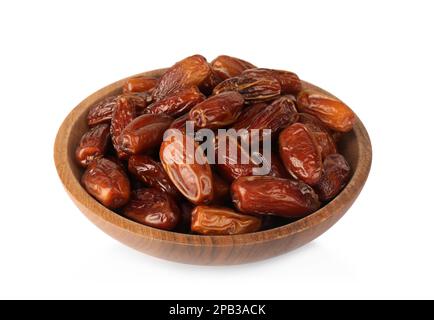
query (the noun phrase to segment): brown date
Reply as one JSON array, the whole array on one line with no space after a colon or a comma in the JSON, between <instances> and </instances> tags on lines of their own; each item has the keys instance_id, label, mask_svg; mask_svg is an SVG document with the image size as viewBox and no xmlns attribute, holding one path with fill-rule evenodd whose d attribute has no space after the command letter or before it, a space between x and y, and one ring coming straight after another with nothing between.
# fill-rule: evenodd
<instances>
[{"instance_id":1,"label":"brown date","mask_svg":"<svg viewBox=\"0 0 434 320\"><path fill-rule=\"evenodd\" d=\"M83 135L78 146L77 146L75 154L77 162L82 166L85 167L92 161L103 156L107 149L109 143L110 133L110 126L106 123L102 123L93 127Z\"/></svg>"},{"instance_id":2,"label":"brown date","mask_svg":"<svg viewBox=\"0 0 434 320\"><path fill-rule=\"evenodd\" d=\"M275 78L279 83L281 87L281 94L297 94L301 91L302 87L301 82L299 78L295 73L287 71L271 69L261 68L256 68L247 70L242 73L243 76L249 75L252 76L256 76L267 75Z\"/></svg>"},{"instance_id":3,"label":"brown date","mask_svg":"<svg viewBox=\"0 0 434 320\"><path fill-rule=\"evenodd\" d=\"M95 104L90 108L87 118L87 122L89 126L93 126L102 123L109 123L112 118L113 111L116 106L117 102L117 96L110 96L106 98Z\"/></svg>"},{"instance_id":4,"label":"brown date","mask_svg":"<svg viewBox=\"0 0 434 320\"><path fill-rule=\"evenodd\" d=\"M345 159L342 155L338 154L331 154L323 161L323 173L321 179L315 187L321 201L327 201L332 199L341 191L348 181L350 177L350 167Z\"/></svg>"},{"instance_id":5,"label":"brown date","mask_svg":"<svg viewBox=\"0 0 434 320\"><path fill-rule=\"evenodd\" d=\"M173 120L172 118L162 114L145 114L138 117L131 121L123 130L119 139L120 146L121 150L129 154L138 154L153 148L159 146L162 141L165 130L169 127Z\"/></svg>"},{"instance_id":6,"label":"brown date","mask_svg":"<svg viewBox=\"0 0 434 320\"><path fill-rule=\"evenodd\" d=\"M113 112L111 123L110 131L113 145L119 158L124 160L128 156L121 148L121 140L120 142L121 135L125 127L135 118L136 114L136 107L127 96L121 95L117 100L117 102Z\"/></svg>"},{"instance_id":7,"label":"brown date","mask_svg":"<svg viewBox=\"0 0 434 320\"><path fill-rule=\"evenodd\" d=\"M133 92L144 92L148 91L152 89L156 86L157 82L157 79L143 76L137 76L139 77L135 77L127 79L123 87L123 91L124 93Z\"/></svg>"},{"instance_id":8,"label":"brown date","mask_svg":"<svg viewBox=\"0 0 434 320\"><path fill-rule=\"evenodd\" d=\"M291 125L281 132L279 136L279 150L281 159L287 170L292 176L310 185L315 185L320 179L322 171L322 163L321 152L317 142L309 128L305 125L300 123L296 123Z\"/></svg>"},{"instance_id":9,"label":"brown date","mask_svg":"<svg viewBox=\"0 0 434 320\"><path fill-rule=\"evenodd\" d=\"M152 104L147 108L147 112L154 114L164 114L175 117L183 114L189 111L196 105L201 102L205 100L206 98L199 90L196 86L187 88L178 91L172 95L166 97Z\"/></svg>"},{"instance_id":10,"label":"brown date","mask_svg":"<svg viewBox=\"0 0 434 320\"><path fill-rule=\"evenodd\" d=\"M190 110L189 114L190 118L198 128L202 128L217 129L231 124L235 122L240 114L244 104L244 99L238 92L224 92L223 93L213 96L198 104Z\"/></svg>"},{"instance_id":11,"label":"brown date","mask_svg":"<svg viewBox=\"0 0 434 320\"><path fill-rule=\"evenodd\" d=\"M315 116L330 129L340 132L347 132L351 130L356 120L355 114L353 112L348 106L338 99L331 95L324 93L323 91L311 89L307 89L299 92L297 99L297 104L300 112L303 112L311 114Z\"/></svg>"},{"instance_id":12,"label":"brown date","mask_svg":"<svg viewBox=\"0 0 434 320\"><path fill-rule=\"evenodd\" d=\"M197 206L192 213L192 219L191 230L199 234L206 235L233 235L254 232L258 231L261 226L261 219L251 216L240 214L228 208L213 206Z\"/></svg>"},{"instance_id":13,"label":"brown date","mask_svg":"<svg viewBox=\"0 0 434 320\"><path fill-rule=\"evenodd\" d=\"M254 65L244 60L229 56L225 55L220 55L211 62L211 66L219 78L223 80L237 76L241 74L245 70L253 68L257 68Z\"/></svg>"},{"instance_id":14,"label":"brown date","mask_svg":"<svg viewBox=\"0 0 434 320\"><path fill-rule=\"evenodd\" d=\"M130 183L127 176L119 165L114 162L104 158L100 158L90 163L82 177L82 183L88 192L106 207L113 209L121 207L127 203L130 197Z\"/></svg>"},{"instance_id":15,"label":"brown date","mask_svg":"<svg viewBox=\"0 0 434 320\"><path fill-rule=\"evenodd\" d=\"M304 216L316 210L321 206L317 195L311 187L300 181L264 176L258 176L256 177L241 177L232 183L231 190L233 202L236 208L241 212L248 214L256 214L277 215L287 217L299 217Z\"/></svg>"},{"instance_id":16,"label":"brown date","mask_svg":"<svg viewBox=\"0 0 434 320\"><path fill-rule=\"evenodd\" d=\"M160 100L165 97L174 93L183 88L194 86L198 86L210 75L210 67L205 58L200 55L193 55L178 62L164 73L159 80L158 83L153 92L153 96L156 101Z\"/></svg>"},{"instance_id":17,"label":"brown date","mask_svg":"<svg viewBox=\"0 0 434 320\"><path fill-rule=\"evenodd\" d=\"M171 230L175 228L181 219L180 211L175 201L166 193L160 190L152 188L147 189L139 189L134 191L130 201L122 210L123 215L128 218L139 223L160 229Z\"/></svg>"},{"instance_id":18,"label":"brown date","mask_svg":"<svg viewBox=\"0 0 434 320\"><path fill-rule=\"evenodd\" d=\"M176 198L179 194L177 190L164 170L162 164L154 160L150 156L144 155L131 155L128 160L128 168L129 172L133 175L140 181L147 186L155 188L166 192L172 196Z\"/></svg>"},{"instance_id":19,"label":"brown date","mask_svg":"<svg viewBox=\"0 0 434 320\"><path fill-rule=\"evenodd\" d=\"M211 168L203 151L194 140L194 138L171 129L167 131L165 139L162 144L160 150L160 158L165 170L172 182L185 197L191 202L195 204L203 204L210 203L213 199L213 180ZM189 151L191 145L191 153Z\"/></svg>"},{"instance_id":20,"label":"brown date","mask_svg":"<svg viewBox=\"0 0 434 320\"><path fill-rule=\"evenodd\" d=\"M293 123L297 120L298 116L296 107L293 100L291 96L283 96L273 101L271 104L270 104L261 110L256 116L251 119L250 123L246 127L247 130L258 129L256 130L270 129L272 134L276 133L281 129Z\"/></svg>"},{"instance_id":21,"label":"brown date","mask_svg":"<svg viewBox=\"0 0 434 320\"><path fill-rule=\"evenodd\" d=\"M336 144L330 132L321 122L318 118L309 114L305 113L299 113L298 118L298 122L305 124L311 131L319 145L322 157L323 160L329 155L337 152Z\"/></svg>"},{"instance_id":22,"label":"brown date","mask_svg":"<svg viewBox=\"0 0 434 320\"><path fill-rule=\"evenodd\" d=\"M238 77L230 78L225 80L215 87L213 91L213 95L228 91L236 91L241 94L247 103L252 103L265 101L274 99L281 94L281 86L277 79L266 73L262 74L256 74L248 73L246 74L242 74Z\"/></svg>"}]
</instances>

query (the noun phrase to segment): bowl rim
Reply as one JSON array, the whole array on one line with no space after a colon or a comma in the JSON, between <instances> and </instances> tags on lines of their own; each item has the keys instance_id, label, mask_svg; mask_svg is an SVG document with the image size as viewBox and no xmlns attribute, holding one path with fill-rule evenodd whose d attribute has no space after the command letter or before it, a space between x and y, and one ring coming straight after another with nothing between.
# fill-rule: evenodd
<instances>
[{"instance_id":1,"label":"bowl rim","mask_svg":"<svg viewBox=\"0 0 434 320\"><path fill-rule=\"evenodd\" d=\"M360 119L356 116L356 122L353 129L358 145L358 164L349 182L344 188L334 199L318 210L307 216L289 224L279 227L247 234L215 236L187 234L179 233L172 231L161 230L134 222L105 207L85 191L80 182L74 175L69 165L70 155L68 144L75 120L79 116L94 103L103 97L120 90L126 79L137 76L159 76L167 69L157 69L138 74L119 80L104 87L91 94L77 105L67 116L62 123L56 136L54 147L54 160L57 172L65 189L77 205L87 208L93 216L103 220L111 225L141 237L164 242L192 246L232 246L236 244L251 244L262 242L272 241L290 236L304 231L324 222L332 217L340 209L349 207L361 190L368 177L372 160L372 148L368 133ZM307 82L303 81L308 86L315 86ZM360 143L363 139L364 143Z\"/></svg>"}]
</instances>

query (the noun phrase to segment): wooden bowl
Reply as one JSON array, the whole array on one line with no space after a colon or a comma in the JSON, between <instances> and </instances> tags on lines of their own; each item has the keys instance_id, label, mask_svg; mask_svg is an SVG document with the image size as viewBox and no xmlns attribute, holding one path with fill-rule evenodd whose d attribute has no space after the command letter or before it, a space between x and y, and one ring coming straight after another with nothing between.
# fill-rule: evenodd
<instances>
[{"instance_id":1,"label":"wooden bowl","mask_svg":"<svg viewBox=\"0 0 434 320\"><path fill-rule=\"evenodd\" d=\"M86 117L90 106L108 96L120 93L125 78L101 89L88 97L72 110L59 129L54 146L54 158L59 177L69 195L81 211L97 226L112 237L129 246L142 252L158 257L174 261L185 263L211 265L220 265L239 264L261 260L282 254L306 244L320 235L327 230L342 217L354 202L364 185L370 169L372 153L368 133L358 118L353 131L345 135L340 143L340 150L345 156L352 168L352 177L348 184L334 200L314 213L300 220L278 228L249 234L230 236L205 236L182 234L157 229L136 223L121 216L103 206L87 193L80 183L82 169L74 162L74 155L75 149L83 133L87 130ZM142 73L142 75L157 77L161 75L164 69Z\"/></svg>"}]
</instances>

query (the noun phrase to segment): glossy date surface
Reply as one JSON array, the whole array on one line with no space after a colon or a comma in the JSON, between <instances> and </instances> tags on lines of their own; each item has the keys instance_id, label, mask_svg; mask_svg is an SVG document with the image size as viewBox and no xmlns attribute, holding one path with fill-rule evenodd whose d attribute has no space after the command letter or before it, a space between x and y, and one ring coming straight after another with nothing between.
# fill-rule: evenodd
<instances>
[{"instance_id":1,"label":"glossy date surface","mask_svg":"<svg viewBox=\"0 0 434 320\"><path fill-rule=\"evenodd\" d=\"M261 176L249 177L241 177L234 181L231 187L232 198L235 206L240 212L248 214L255 214L276 215L286 217L302 217L316 210L321 206L317 195L313 189L303 182L273 177Z\"/></svg>"},{"instance_id":2,"label":"glossy date surface","mask_svg":"<svg viewBox=\"0 0 434 320\"><path fill-rule=\"evenodd\" d=\"M214 206L197 206L192 212L191 230L197 233L205 235L232 235L255 232L259 230L261 226L261 220L257 217L240 214L229 208Z\"/></svg>"}]
</instances>

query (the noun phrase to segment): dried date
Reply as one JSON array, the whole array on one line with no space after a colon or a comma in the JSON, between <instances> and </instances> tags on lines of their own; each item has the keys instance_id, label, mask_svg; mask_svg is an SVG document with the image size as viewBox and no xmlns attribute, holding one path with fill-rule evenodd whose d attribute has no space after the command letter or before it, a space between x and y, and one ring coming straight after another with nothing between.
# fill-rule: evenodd
<instances>
[{"instance_id":1,"label":"dried date","mask_svg":"<svg viewBox=\"0 0 434 320\"><path fill-rule=\"evenodd\" d=\"M332 199L339 193L349 180L350 176L350 167L345 159L342 155L338 154L331 154L324 160L323 165L323 173L321 179L315 187L321 201L328 201Z\"/></svg>"},{"instance_id":2,"label":"dried date","mask_svg":"<svg viewBox=\"0 0 434 320\"><path fill-rule=\"evenodd\" d=\"M263 176L255 177L239 177L231 186L232 199L235 206L240 212L248 214L254 214L277 215L285 217L302 217L316 210L321 206L317 195L311 187L300 181Z\"/></svg>"},{"instance_id":3,"label":"dried date","mask_svg":"<svg viewBox=\"0 0 434 320\"><path fill-rule=\"evenodd\" d=\"M205 128L214 129L223 127L231 124L235 122L240 114L244 103L243 97L238 92L226 92L213 96L198 104L190 110L189 115L190 120L194 121L195 125L199 128Z\"/></svg>"},{"instance_id":4,"label":"dried date","mask_svg":"<svg viewBox=\"0 0 434 320\"><path fill-rule=\"evenodd\" d=\"M279 134L279 148L280 156L288 172L294 177L310 185L315 185L320 179L322 171L322 161L320 148L315 138L312 133L306 125L299 123L295 123L288 127Z\"/></svg>"},{"instance_id":5,"label":"dried date","mask_svg":"<svg viewBox=\"0 0 434 320\"><path fill-rule=\"evenodd\" d=\"M149 156L145 155L131 155L128 160L128 169L130 173L134 176L141 182L147 186L155 188L166 192L175 198L179 196L177 188L175 187L166 173L161 163L154 160Z\"/></svg>"},{"instance_id":6,"label":"dried date","mask_svg":"<svg viewBox=\"0 0 434 320\"><path fill-rule=\"evenodd\" d=\"M160 150L160 158L165 170L172 182L185 197L191 202L195 204L206 204L212 202L214 193L213 188L213 180L211 168L203 152L193 138L184 134L181 134L175 130L168 130L165 139L162 144ZM192 152L188 152L190 144Z\"/></svg>"},{"instance_id":7,"label":"dried date","mask_svg":"<svg viewBox=\"0 0 434 320\"><path fill-rule=\"evenodd\" d=\"M353 112L348 106L338 99L331 95L319 90L309 89L299 92L297 99L297 104L300 112L303 112L311 114L315 116L330 129L340 132L347 132L351 130L356 120L355 114Z\"/></svg>"},{"instance_id":8,"label":"dried date","mask_svg":"<svg viewBox=\"0 0 434 320\"><path fill-rule=\"evenodd\" d=\"M130 202L123 208L122 212L125 217L142 224L156 228L166 230L171 230L175 228L179 222L181 217L180 211L175 201L166 193L160 190L152 188L147 189L138 189L133 192Z\"/></svg>"},{"instance_id":9,"label":"dried date","mask_svg":"<svg viewBox=\"0 0 434 320\"><path fill-rule=\"evenodd\" d=\"M106 207L113 209L121 207L127 203L130 197L130 183L128 177L119 165L114 162L104 158L100 158L90 163L82 177L82 183L88 192Z\"/></svg>"},{"instance_id":10,"label":"dried date","mask_svg":"<svg viewBox=\"0 0 434 320\"><path fill-rule=\"evenodd\" d=\"M127 125L122 132L119 139L120 149L129 154L138 154L159 146L162 142L164 133L174 119L162 114L145 114L136 118Z\"/></svg>"},{"instance_id":11,"label":"dried date","mask_svg":"<svg viewBox=\"0 0 434 320\"><path fill-rule=\"evenodd\" d=\"M94 160L103 156L107 150L109 142L110 136L110 127L107 123L103 123L93 127L83 135L78 146L77 146L75 154L77 162L82 166L85 167Z\"/></svg>"},{"instance_id":12,"label":"dried date","mask_svg":"<svg viewBox=\"0 0 434 320\"><path fill-rule=\"evenodd\" d=\"M197 206L192 213L192 219L191 230L202 235L234 235L255 232L259 230L261 226L261 220L257 217L240 214L228 208L211 206Z\"/></svg>"}]
</instances>

